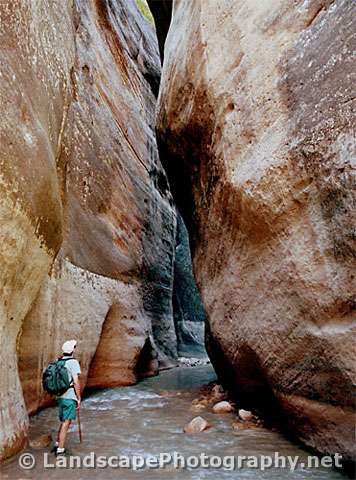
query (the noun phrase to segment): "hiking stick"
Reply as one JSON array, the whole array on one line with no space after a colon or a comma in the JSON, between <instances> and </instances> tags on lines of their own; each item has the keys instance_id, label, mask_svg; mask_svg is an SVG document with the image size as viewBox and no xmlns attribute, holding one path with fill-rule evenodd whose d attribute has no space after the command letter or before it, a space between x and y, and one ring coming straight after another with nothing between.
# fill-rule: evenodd
<instances>
[{"instance_id":1,"label":"hiking stick","mask_svg":"<svg viewBox=\"0 0 356 480\"><path fill-rule=\"evenodd\" d=\"M78 426L79 438L81 444L82 442L82 432L81 428L80 411L80 407L77 407L77 418Z\"/></svg>"}]
</instances>

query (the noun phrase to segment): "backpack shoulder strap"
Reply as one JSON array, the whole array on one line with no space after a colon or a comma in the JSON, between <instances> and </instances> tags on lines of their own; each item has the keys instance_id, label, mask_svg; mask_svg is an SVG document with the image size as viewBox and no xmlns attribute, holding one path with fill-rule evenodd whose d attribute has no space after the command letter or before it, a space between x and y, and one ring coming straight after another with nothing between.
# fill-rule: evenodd
<instances>
[{"instance_id":1,"label":"backpack shoulder strap","mask_svg":"<svg viewBox=\"0 0 356 480\"><path fill-rule=\"evenodd\" d=\"M62 361L66 362L66 361L74 359L73 357L60 357L59 356L58 361ZM70 387L68 388L73 388L74 390L74 384L73 377L70 383Z\"/></svg>"},{"instance_id":2,"label":"backpack shoulder strap","mask_svg":"<svg viewBox=\"0 0 356 480\"><path fill-rule=\"evenodd\" d=\"M69 360L73 360L75 358L71 357L60 357L59 356L58 361L63 361L65 362Z\"/></svg>"}]
</instances>

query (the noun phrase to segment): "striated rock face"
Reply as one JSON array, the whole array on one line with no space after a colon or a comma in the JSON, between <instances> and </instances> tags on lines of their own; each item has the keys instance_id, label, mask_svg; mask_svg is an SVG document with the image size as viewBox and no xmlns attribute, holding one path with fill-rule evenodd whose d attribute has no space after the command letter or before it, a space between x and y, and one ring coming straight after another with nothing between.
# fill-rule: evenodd
<instances>
[{"instance_id":1,"label":"striated rock face","mask_svg":"<svg viewBox=\"0 0 356 480\"><path fill-rule=\"evenodd\" d=\"M0 5L0 100L2 107L0 122L0 262L0 346L2 365L0 376L0 459L6 458L25 443L28 418L25 405L30 412L47 403L40 386L42 370L47 363L60 353L60 346L65 339L78 338L78 355L83 366L83 385L100 386L133 383L136 379L136 362L144 370L143 359L151 371L156 372L159 364L172 364L177 354L176 336L172 310L172 295L176 218L166 178L158 158L154 129L155 94L158 90L160 66L158 47L153 28L141 15L134 2L101 0L79 1L56 0L35 2L14 0Z\"/></svg>"},{"instance_id":2,"label":"striated rock face","mask_svg":"<svg viewBox=\"0 0 356 480\"><path fill-rule=\"evenodd\" d=\"M173 291L173 311L177 337L177 345L179 355L196 356L206 355L204 340L205 314L200 295L193 274L188 233L182 217L178 213L177 218L174 270Z\"/></svg>"},{"instance_id":3,"label":"striated rock face","mask_svg":"<svg viewBox=\"0 0 356 480\"><path fill-rule=\"evenodd\" d=\"M172 23L166 40L159 102L158 129L161 151L175 196L191 234L194 268L207 312L209 328L207 339L210 356L223 382L233 388L241 406L265 408L284 416L289 430L306 444L322 452L340 452L346 461L353 456L354 405L351 394L355 373L352 321L354 317L355 197L352 188L352 157L355 145L351 127L354 120L352 91L355 80L351 60L354 44L353 3L348 0L333 1L285 1L199 0L181 0L174 3Z\"/></svg>"}]
</instances>

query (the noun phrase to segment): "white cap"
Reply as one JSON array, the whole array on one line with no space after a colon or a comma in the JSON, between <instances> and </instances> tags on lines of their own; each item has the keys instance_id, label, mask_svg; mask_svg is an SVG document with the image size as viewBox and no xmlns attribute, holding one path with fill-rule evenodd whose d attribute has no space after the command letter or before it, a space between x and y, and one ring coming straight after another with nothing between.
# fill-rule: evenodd
<instances>
[{"instance_id":1,"label":"white cap","mask_svg":"<svg viewBox=\"0 0 356 480\"><path fill-rule=\"evenodd\" d=\"M62 346L62 352L65 353L70 354L74 351L75 345L76 347L77 341L75 340L71 340L64 342L64 344Z\"/></svg>"}]
</instances>

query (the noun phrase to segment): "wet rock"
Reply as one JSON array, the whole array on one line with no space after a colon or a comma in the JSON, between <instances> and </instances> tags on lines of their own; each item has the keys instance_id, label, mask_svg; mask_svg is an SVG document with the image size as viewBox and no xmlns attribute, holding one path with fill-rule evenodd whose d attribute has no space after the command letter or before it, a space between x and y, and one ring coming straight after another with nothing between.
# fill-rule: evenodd
<instances>
[{"instance_id":1,"label":"wet rock","mask_svg":"<svg viewBox=\"0 0 356 480\"><path fill-rule=\"evenodd\" d=\"M233 407L230 402L226 401L222 401L217 403L213 406L213 413L220 414L233 412Z\"/></svg>"},{"instance_id":2,"label":"wet rock","mask_svg":"<svg viewBox=\"0 0 356 480\"><path fill-rule=\"evenodd\" d=\"M185 366L193 367L201 365L206 365L210 363L210 361L208 357L201 358L187 357L179 357L179 363Z\"/></svg>"},{"instance_id":3,"label":"wet rock","mask_svg":"<svg viewBox=\"0 0 356 480\"><path fill-rule=\"evenodd\" d=\"M227 395L222 386L218 384L215 384L211 390L211 400L214 402L220 402L226 399L227 397Z\"/></svg>"},{"instance_id":4,"label":"wet rock","mask_svg":"<svg viewBox=\"0 0 356 480\"><path fill-rule=\"evenodd\" d=\"M243 409L239 409L238 412L239 417L243 420L245 421L249 421L253 419L253 415L252 412Z\"/></svg>"},{"instance_id":5,"label":"wet rock","mask_svg":"<svg viewBox=\"0 0 356 480\"><path fill-rule=\"evenodd\" d=\"M237 420L232 423L232 429L235 431L248 430L252 429L256 429L261 428L261 425L257 423L250 421L245 421Z\"/></svg>"},{"instance_id":6,"label":"wet rock","mask_svg":"<svg viewBox=\"0 0 356 480\"><path fill-rule=\"evenodd\" d=\"M226 2L181 0L174 7L172 20L165 46L165 60L161 82L157 126L161 157L165 164L174 196L190 233L194 269L207 315L207 349L219 376L243 403L286 419L283 425L307 445L323 453L338 452L346 459L355 458L354 433L355 415L352 391L355 380L353 337L354 327L354 203L352 153L355 149L353 104L355 72L350 60L353 48L350 40L354 31L353 2L306 2L242 1Z\"/></svg>"},{"instance_id":7,"label":"wet rock","mask_svg":"<svg viewBox=\"0 0 356 480\"><path fill-rule=\"evenodd\" d=\"M200 412L206 410L207 406L206 404L202 403L195 403L197 404L192 404L191 408L189 409L193 412L199 413Z\"/></svg>"},{"instance_id":8,"label":"wet rock","mask_svg":"<svg viewBox=\"0 0 356 480\"><path fill-rule=\"evenodd\" d=\"M193 400L192 403L191 410L197 412L204 410L209 406L212 406L220 402L226 403L223 401L226 400L227 396L222 387L214 382L209 384L202 387L199 392L199 397Z\"/></svg>"},{"instance_id":9,"label":"wet rock","mask_svg":"<svg viewBox=\"0 0 356 480\"><path fill-rule=\"evenodd\" d=\"M191 406L191 410L197 412L201 411L206 409L209 404L209 400L207 398L201 397L197 399L195 399L193 400Z\"/></svg>"},{"instance_id":10,"label":"wet rock","mask_svg":"<svg viewBox=\"0 0 356 480\"><path fill-rule=\"evenodd\" d=\"M29 440L29 444L31 448L43 448L49 446L52 441L52 436L49 434L44 434Z\"/></svg>"},{"instance_id":11,"label":"wet rock","mask_svg":"<svg viewBox=\"0 0 356 480\"><path fill-rule=\"evenodd\" d=\"M185 433L194 434L199 433L207 429L212 426L202 417L198 416L199 417L196 417L192 420L184 427L184 431Z\"/></svg>"}]
</instances>

